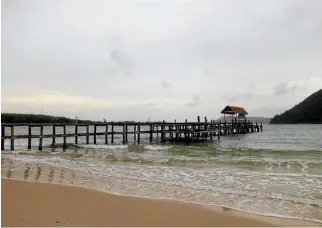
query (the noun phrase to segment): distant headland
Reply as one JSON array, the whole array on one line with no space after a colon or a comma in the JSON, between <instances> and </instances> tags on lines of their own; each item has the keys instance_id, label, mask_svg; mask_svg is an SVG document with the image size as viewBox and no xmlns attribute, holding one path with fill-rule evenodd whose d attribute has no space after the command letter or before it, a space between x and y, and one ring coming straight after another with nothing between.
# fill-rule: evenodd
<instances>
[{"instance_id":1,"label":"distant headland","mask_svg":"<svg viewBox=\"0 0 322 228\"><path fill-rule=\"evenodd\" d=\"M322 124L322 89L320 89L320 90L314 93L298 104L296 105L292 108L279 115L276 115L271 119L270 124Z\"/></svg>"},{"instance_id":2,"label":"distant headland","mask_svg":"<svg viewBox=\"0 0 322 228\"><path fill-rule=\"evenodd\" d=\"M1 122L4 123L17 123L15 124L22 123L26 124L37 123L44 123L63 124L74 124L76 123L76 119L74 119L63 117L54 116L37 114L29 114L9 113L1 113ZM77 119L77 123L80 124L86 124L101 123L100 121L82 120Z\"/></svg>"}]
</instances>

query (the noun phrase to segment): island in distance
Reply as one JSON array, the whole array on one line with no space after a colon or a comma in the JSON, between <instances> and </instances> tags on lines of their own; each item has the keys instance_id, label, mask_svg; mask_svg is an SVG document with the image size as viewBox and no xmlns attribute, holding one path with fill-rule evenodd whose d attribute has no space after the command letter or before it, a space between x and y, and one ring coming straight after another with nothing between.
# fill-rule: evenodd
<instances>
[{"instance_id":1,"label":"island in distance","mask_svg":"<svg viewBox=\"0 0 322 228\"><path fill-rule=\"evenodd\" d=\"M320 90L314 93L292 108L279 115L276 115L271 119L270 124L322 124L322 89L320 89Z\"/></svg>"}]
</instances>

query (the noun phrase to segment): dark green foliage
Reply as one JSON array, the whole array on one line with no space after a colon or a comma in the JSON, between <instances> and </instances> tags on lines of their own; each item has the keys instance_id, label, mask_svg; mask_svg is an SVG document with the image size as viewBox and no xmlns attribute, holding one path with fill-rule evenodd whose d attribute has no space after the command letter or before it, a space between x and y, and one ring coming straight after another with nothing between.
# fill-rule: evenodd
<instances>
[{"instance_id":1,"label":"dark green foliage","mask_svg":"<svg viewBox=\"0 0 322 228\"><path fill-rule=\"evenodd\" d=\"M314 93L304 100L292 108L279 115L274 116L270 122L272 124L298 124L303 123L301 124L310 123L322 123L322 89Z\"/></svg>"},{"instance_id":2,"label":"dark green foliage","mask_svg":"<svg viewBox=\"0 0 322 228\"><path fill-rule=\"evenodd\" d=\"M75 124L76 120L64 117L58 117L46 115L34 114L27 114L7 113L1 113L1 122L4 123L43 123L64 124ZM87 124L98 123L93 121L87 120L77 120L78 125L79 124Z\"/></svg>"}]
</instances>

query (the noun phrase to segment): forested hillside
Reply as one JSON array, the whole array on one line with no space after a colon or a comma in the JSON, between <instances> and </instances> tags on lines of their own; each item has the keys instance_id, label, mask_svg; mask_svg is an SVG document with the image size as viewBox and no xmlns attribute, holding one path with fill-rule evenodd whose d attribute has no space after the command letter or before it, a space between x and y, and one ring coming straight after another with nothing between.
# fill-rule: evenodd
<instances>
[{"instance_id":1,"label":"forested hillside","mask_svg":"<svg viewBox=\"0 0 322 228\"><path fill-rule=\"evenodd\" d=\"M309 123L322 123L322 89L314 93L298 104L296 105L292 108L279 115L274 116L269 123L274 124L297 124L304 123L302 124Z\"/></svg>"}]
</instances>

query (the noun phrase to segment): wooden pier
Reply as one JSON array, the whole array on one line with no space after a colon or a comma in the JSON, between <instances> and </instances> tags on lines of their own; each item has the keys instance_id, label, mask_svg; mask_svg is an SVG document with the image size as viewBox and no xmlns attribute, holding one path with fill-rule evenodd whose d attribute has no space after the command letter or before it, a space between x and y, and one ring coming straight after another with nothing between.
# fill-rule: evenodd
<instances>
[{"instance_id":1,"label":"wooden pier","mask_svg":"<svg viewBox=\"0 0 322 228\"><path fill-rule=\"evenodd\" d=\"M31 143L32 139L38 139L38 149L43 150L43 139L51 139L50 146L55 147L57 138L63 138L62 148L67 149L67 138L74 138L73 142L68 143L79 144L79 137L85 137L84 143L89 144L97 144L97 136L104 137L103 143L108 144L114 144L116 135L121 139L120 143L128 143L128 135L133 136L132 142L141 143L141 138L144 134L149 142L155 141L166 142L164 141L179 142L192 142L218 139L222 136L233 134L243 134L255 132L262 132L263 128L262 123L253 123L245 120L241 121L223 122L207 121L206 116L203 122L200 121L199 115L196 122L188 122L186 119L185 122L134 122L109 122L86 125L81 124L73 125L51 124L1 124L1 150L5 150L5 140L10 140L10 150L15 150L15 139L27 139L27 149L31 149ZM22 127L27 134L15 134L15 128ZM44 127L50 128L50 133L44 133ZM39 134L32 134L32 131L37 127ZM74 129L72 133L66 131L67 127ZM91 133L89 129L94 129ZM89 140L91 135L92 141ZM120 129L118 132L116 128Z\"/></svg>"}]
</instances>

